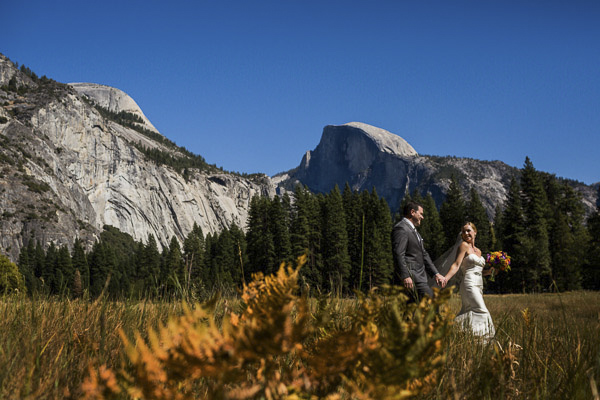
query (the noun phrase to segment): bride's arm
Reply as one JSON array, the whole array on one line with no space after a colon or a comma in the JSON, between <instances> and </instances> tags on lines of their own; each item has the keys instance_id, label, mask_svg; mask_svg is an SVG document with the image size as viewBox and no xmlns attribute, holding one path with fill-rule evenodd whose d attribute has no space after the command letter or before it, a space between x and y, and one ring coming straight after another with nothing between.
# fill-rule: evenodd
<instances>
[{"instance_id":1,"label":"bride's arm","mask_svg":"<svg viewBox=\"0 0 600 400\"><path fill-rule=\"evenodd\" d=\"M446 281L450 280L456 273L458 270L468 249L468 244L464 242L461 244L458 249L456 258L454 262L451 266L448 272L445 277Z\"/></svg>"}]
</instances>

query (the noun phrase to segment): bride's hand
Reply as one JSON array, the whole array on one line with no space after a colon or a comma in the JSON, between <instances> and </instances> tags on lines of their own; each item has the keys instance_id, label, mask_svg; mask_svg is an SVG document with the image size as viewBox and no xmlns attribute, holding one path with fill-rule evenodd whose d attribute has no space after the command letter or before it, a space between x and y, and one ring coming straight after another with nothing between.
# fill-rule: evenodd
<instances>
[{"instance_id":1,"label":"bride's hand","mask_svg":"<svg viewBox=\"0 0 600 400\"><path fill-rule=\"evenodd\" d=\"M447 280L445 277L440 274L435 275L436 283L437 283L439 287L443 288L446 286Z\"/></svg>"}]
</instances>

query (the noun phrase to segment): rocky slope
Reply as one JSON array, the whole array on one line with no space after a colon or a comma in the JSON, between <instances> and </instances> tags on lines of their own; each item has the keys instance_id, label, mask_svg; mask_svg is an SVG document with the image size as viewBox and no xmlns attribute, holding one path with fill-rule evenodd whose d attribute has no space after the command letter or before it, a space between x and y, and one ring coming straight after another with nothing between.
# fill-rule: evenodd
<instances>
[{"instance_id":1,"label":"rocky slope","mask_svg":"<svg viewBox=\"0 0 600 400\"><path fill-rule=\"evenodd\" d=\"M331 125L324 128L321 140L315 149L306 153L297 168L274 178L277 183L291 191L296 184L300 183L317 192L329 192L336 184L342 189L347 181L353 190L359 191L376 189L379 195L384 197L393 211L397 211L403 196L416 190L423 194L431 193L439 207L444 200L453 174L458 179L464 193L468 193L472 186L476 189L490 217L493 218L496 206L503 203L506 198L510 181L513 176L518 176L519 170L499 161L484 161L464 158L450 157L422 156L402 138L385 130L362 123L354 122L337 126ZM588 211L595 209L597 188L576 182L570 182L583 196L584 203Z\"/></svg>"},{"instance_id":2,"label":"rocky slope","mask_svg":"<svg viewBox=\"0 0 600 400\"><path fill-rule=\"evenodd\" d=\"M438 205L443 201L453 174L458 178L466 194L471 187L476 188L491 218L496 206L505 200L510 180L519 171L499 161L483 161L452 157L422 156L402 138L382 129L358 122L325 127L319 146L305 154L299 166L287 173L270 178L265 175L243 176L227 173L205 163L203 159L179 148L158 132L132 98L118 89L90 83L62 84L18 68L0 53L0 250L16 261L21 247L31 240L39 241L46 247L51 242L70 245L77 236L91 246L104 225L112 225L142 241L152 233L163 246L174 236L182 240L197 222L205 233L214 233L234 223L245 229L251 197L256 194L272 196L302 183L315 192L328 192L337 184L342 189L347 181L354 190L370 190L374 187L388 202L392 211L396 211L404 194L416 190L432 194ZM598 187L569 181L581 193L588 212L595 209Z\"/></svg>"},{"instance_id":3,"label":"rocky slope","mask_svg":"<svg viewBox=\"0 0 600 400\"><path fill-rule=\"evenodd\" d=\"M144 134L132 125L124 125L102 115L93 104L97 103L115 113L122 111L143 115L133 100L120 90L90 84L69 86L46 79L32 78L18 70L10 60L0 54L0 194L0 248L15 261L21 247L33 238L46 246L52 241L59 245L72 243L77 236L89 244L93 242L104 225L112 225L144 242L152 233L162 245L167 244L172 236L183 239L196 223L207 233L217 232L233 223L245 227L250 199L255 194L275 195L275 188L266 176L251 179L223 172L213 167L187 168L184 174L171 167L158 164L147 157L142 150L150 149L182 159L189 156L167 141L161 141ZM157 131L144 116L137 124L150 131Z\"/></svg>"}]
</instances>

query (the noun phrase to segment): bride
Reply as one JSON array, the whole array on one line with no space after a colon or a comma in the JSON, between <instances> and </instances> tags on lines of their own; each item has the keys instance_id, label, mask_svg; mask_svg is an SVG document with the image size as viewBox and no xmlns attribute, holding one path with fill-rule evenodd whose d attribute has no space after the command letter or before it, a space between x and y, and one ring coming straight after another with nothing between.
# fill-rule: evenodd
<instances>
[{"instance_id":1,"label":"bride","mask_svg":"<svg viewBox=\"0 0 600 400\"><path fill-rule=\"evenodd\" d=\"M482 271L486 261L481 255L481 251L475 245L475 239L477 232L475 225L468 221L462 228L459 238L454 246L438 259L439 263L435 263L440 273L444 274L447 270L445 277L447 282L460 271L463 279L460 284L460 291L462 307L455 319L457 324L472 330L473 334L487 341L493 338L495 334L495 330L491 316L483 300L483 280L482 275L489 275L491 270Z\"/></svg>"}]
</instances>

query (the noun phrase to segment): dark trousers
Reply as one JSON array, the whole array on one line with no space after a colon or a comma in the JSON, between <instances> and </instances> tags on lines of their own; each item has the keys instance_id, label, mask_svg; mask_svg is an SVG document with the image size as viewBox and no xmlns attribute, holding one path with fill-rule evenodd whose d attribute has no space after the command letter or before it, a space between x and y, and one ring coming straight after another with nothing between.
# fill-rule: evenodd
<instances>
[{"instance_id":1,"label":"dark trousers","mask_svg":"<svg viewBox=\"0 0 600 400\"><path fill-rule=\"evenodd\" d=\"M413 302L414 301L419 302L424 296L428 296L433 298L434 294L431 288L427 282L417 282L413 280L414 287L413 290L409 290L411 297L409 301Z\"/></svg>"}]
</instances>

